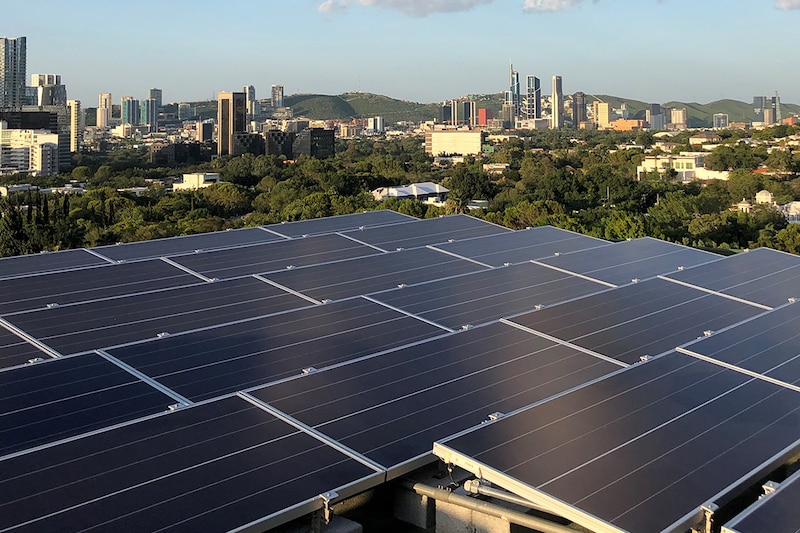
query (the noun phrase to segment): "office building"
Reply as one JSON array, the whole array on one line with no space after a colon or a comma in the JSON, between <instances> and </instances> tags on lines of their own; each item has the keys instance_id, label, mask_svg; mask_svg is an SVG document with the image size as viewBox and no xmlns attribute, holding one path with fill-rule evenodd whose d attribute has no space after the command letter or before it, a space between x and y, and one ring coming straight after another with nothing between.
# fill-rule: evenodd
<instances>
[{"instance_id":1,"label":"office building","mask_svg":"<svg viewBox=\"0 0 800 533\"><path fill-rule=\"evenodd\" d=\"M179 103L177 108L178 120L185 120L192 119L196 114L196 109L188 103Z\"/></svg>"},{"instance_id":2,"label":"office building","mask_svg":"<svg viewBox=\"0 0 800 533\"><path fill-rule=\"evenodd\" d=\"M148 98L140 101L140 124L147 126L149 132L158 132L158 104L155 98Z\"/></svg>"},{"instance_id":3,"label":"office building","mask_svg":"<svg viewBox=\"0 0 800 533\"><path fill-rule=\"evenodd\" d=\"M250 85L251 86L243 86L243 92L245 93L247 114L247 121L249 122L261 115L260 105L256 98L256 91L254 86Z\"/></svg>"},{"instance_id":4,"label":"office building","mask_svg":"<svg viewBox=\"0 0 800 533\"><path fill-rule=\"evenodd\" d=\"M597 129L606 129L610 127L612 120L611 104L597 100L596 100L592 102L593 119Z\"/></svg>"},{"instance_id":5,"label":"office building","mask_svg":"<svg viewBox=\"0 0 800 533\"><path fill-rule=\"evenodd\" d=\"M81 108L81 104L79 100L67 100L67 107L70 119L70 153L78 153L82 149L83 141L84 119L83 113Z\"/></svg>"},{"instance_id":6,"label":"office building","mask_svg":"<svg viewBox=\"0 0 800 533\"><path fill-rule=\"evenodd\" d=\"M196 140L201 143L211 142L213 139L214 127L214 123L211 119L203 121L198 121L195 126Z\"/></svg>"},{"instance_id":7,"label":"office building","mask_svg":"<svg viewBox=\"0 0 800 533\"><path fill-rule=\"evenodd\" d=\"M96 126L99 128L105 128L109 127L112 114L112 93L100 93L98 106L96 114L97 115Z\"/></svg>"},{"instance_id":8,"label":"office building","mask_svg":"<svg viewBox=\"0 0 800 533\"><path fill-rule=\"evenodd\" d=\"M10 38L0 37L0 108L20 108L24 103L26 92L26 37Z\"/></svg>"},{"instance_id":9,"label":"office building","mask_svg":"<svg viewBox=\"0 0 800 533\"><path fill-rule=\"evenodd\" d=\"M532 120L541 118L541 95L540 80L535 76L529 74L526 78L526 95L522 106L523 110L522 117L527 120Z\"/></svg>"},{"instance_id":10,"label":"office building","mask_svg":"<svg viewBox=\"0 0 800 533\"><path fill-rule=\"evenodd\" d=\"M67 93L66 88L61 82L61 76L56 74L32 74L30 87L33 91L33 98L31 104L39 106L49 106L54 105L61 106L65 106L67 101Z\"/></svg>"},{"instance_id":11,"label":"office building","mask_svg":"<svg viewBox=\"0 0 800 533\"><path fill-rule=\"evenodd\" d=\"M446 102L448 103L443 103L440 107L439 122L443 124L452 124L453 122L452 106L450 102Z\"/></svg>"},{"instance_id":12,"label":"office building","mask_svg":"<svg viewBox=\"0 0 800 533\"><path fill-rule=\"evenodd\" d=\"M121 99L121 119L123 124L127 124L136 125L140 123L140 108L138 100L137 100L131 96L123 96Z\"/></svg>"},{"instance_id":13,"label":"office building","mask_svg":"<svg viewBox=\"0 0 800 533\"><path fill-rule=\"evenodd\" d=\"M296 158L302 155L320 159L335 156L335 131L321 128L309 128L298 132L292 146L293 158Z\"/></svg>"},{"instance_id":14,"label":"office building","mask_svg":"<svg viewBox=\"0 0 800 533\"><path fill-rule=\"evenodd\" d=\"M265 155L282 156L289 160L293 159L293 145L297 133L275 130L264 131L265 143Z\"/></svg>"},{"instance_id":15,"label":"office building","mask_svg":"<svg viewBox=\"0 0 800 533\"><path fill-rule=\"evenodd\" d=\"M712 116L712 125L714 129L727 129L729 126L729 115L724 113L717 113Z\"/></svg>"},{"instance_id":16,"label":"office building","mask_svg":"<svg viewBox=\"0 0 800 533\"><path fill-rule=\"evenodd\" d=\"M283 85L272 85L271 90L271 101L273 109L276 109L285 107L284 102L284 89Z\"/></svg>"},{"instance_id":17,"label":"office building","mask_svg":"<svg viewBox=\"0 0 800 533\"><path fill-rule=\"evenodd\" d=\"M477 125L482 126L488 126L490 120L494 119L494 116L491 110L486 108L479 108L477 111L478 117L477 121Z\"/></svg>"},{"instance_id":18,"label":"office building","mask_svg":"<svg viewBox=\"0 0 800 533\"><path fill-rule=\"evenodd\" d=\"M367 131L373 133L383 133L385 130L385 123L383 117L372 117L367 120Z\"/></svg>"},{"instance_id":19,"label":"office building","mask_svg":"<svg viewBox=\"0 0 800 533\"><path fill-rule=\"evenodd\" d=\"M151 88L148 92L148 99L155 99L155 105L156 113L160 112L163 105L163 90L156 88Z\"/></svg>"},{"instance_id":20,"label":"office building","mask_svg":"<svg viewBox=\"0 0 800 533\"><path fill-rule=\"evenodd\" d=\"M573 94L572 101L572 122L574 128L579 128L580 124L587 122L586 98L586 94L582 92L577 92Z\"/></svg>"},{"instance_id":21,"label":"office building","mask_svg":"<svg viewBox=\"0 0 800 533\"><path fill-rule=\"evenodd\" d=\"M42 129L19 129L9 128L8 123L0 119L0 168L0 172L14 173L19 172L25 172L40 176L59 174L59 157L58 134Z\"/></svg>"},{"instance_id":22,"label":"office building","mask_svg":"<svg viewBox=\"0 0 800 533\"><path fill-rule=\"evenodd\" d=\"M244 92L221 92L218 96L217 135L217 152L219 156L232 155L239 155L234 152L233 138L236 133L245 133L247 121L246 96Z\"/></svg>"},{"instance_id":23,"label":"office building","mask_svg":"<svg viewBox=\"0 0 800 533\"><path fill-rule=\"evenodd\" d=\"M507 105L511 107L512 116L511 121L513 123L515 118L520 115L521 105L521 93L519 77L519 73L513 69L513 64L510 64L509 77L509 90L505 92L504 105Z\"/></svg>"},{"instance_id":24,"label":"office building","mask_svg":"<svg viewBox=\"0 0 800 533\"><path fill-rule=\"evenodd\" d=\"M553 76L552 81L551 113L551 125L552 129L559 129L563 127L563 113L564 101L562 84L562 80L561 76Z\"/></svg>"}]
</instances>

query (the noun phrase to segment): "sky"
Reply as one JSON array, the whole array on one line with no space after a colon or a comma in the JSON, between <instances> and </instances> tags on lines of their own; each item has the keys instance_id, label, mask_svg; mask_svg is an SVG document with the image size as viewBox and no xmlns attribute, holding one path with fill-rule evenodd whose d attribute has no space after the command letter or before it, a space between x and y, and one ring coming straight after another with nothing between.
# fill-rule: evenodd
<instances>
[{"instance_id":1,"label":"sky","mask_svg":"<svg viewBox=\"0 0 800 533\"><path fill-rule=\"evenodd\" d=\"M115 104L124 94L143 99L151 86L163 89L163 102L209 100L219 92L254 85L258 98L268 98L271 84L284 84L286 94L303 93L336 94L359 90L417 102L435 102L470 94L506 91L510 61L523 79L531 73L542 80L542 94L549 94L552 75L562 75L564 93L580 91L661 103L673 100L705 103L724 98L751 102L754 95L780 95L783 102L800 104L800 71L797 67L797 38L800 21L800 0L235 0L139 0L135 2L87 0L30 0L4 4L0 21L0 37L27 36L27 73L61 73L69 98L80 99L85 107L96 107L99 92L112 92Z\"/></svg>"}]
</instances>

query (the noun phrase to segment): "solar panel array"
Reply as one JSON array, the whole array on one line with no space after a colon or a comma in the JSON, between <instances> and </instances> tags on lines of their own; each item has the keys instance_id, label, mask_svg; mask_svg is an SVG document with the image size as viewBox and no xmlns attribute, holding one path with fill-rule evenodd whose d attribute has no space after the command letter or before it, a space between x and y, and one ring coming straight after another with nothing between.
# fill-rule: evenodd
<instances>
[{"instance_id":1,"label":"solar panel array","mask_svg":"<svg viewBox=\"0 0 800 533\"><path fill-rule=\"evenodd\" d=\"M0 260L0 531L107 529L214 531L257 530L281 524L418 468L442 457L585 526L616 531L670 530L693 521L707 502L719 504L800 449L800 343L796 339L800 317L790 302L800 258L762 249L730 259L649 238L615 244L550 227L513 231L464 215L419 221L387 210L232 231Z\"/></svg>"}]
</instances>

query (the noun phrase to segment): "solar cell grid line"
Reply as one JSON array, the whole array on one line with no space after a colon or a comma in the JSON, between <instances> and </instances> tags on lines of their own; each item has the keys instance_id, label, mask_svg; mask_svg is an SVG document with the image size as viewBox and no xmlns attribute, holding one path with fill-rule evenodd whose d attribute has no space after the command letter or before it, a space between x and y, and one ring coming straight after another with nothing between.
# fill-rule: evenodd
<instances>
[{"instance_id":1,"label":"solar cell grid line","mask_svg":"<svg viewBox=\"0 0 800 533\"><path fill-rule=\"evenodd\" d=\"M707 265L695 267L684 271L670 274L664 277L680 282L751 301L771 307L776 307L786 303L791 298L800 297L800 293L797 288L800 281L800 257L782 252L764 248L759 248L724 258L724 260Z\"/></svg>"},{"instance_id":2,"label":"solar cell grid line","mask_svg":"<svg viewBox=\"0 0 800 533\"><path fill-rule=\"evenodd\" d=\"M380 248L386 251L419 247L474 237L511 232L512 230L466 215L454 215L430 219L426 219L398 226L393 225L345 232L343 233L357 240Z\"/></svg>"},{"instance_id":3,"label":"solar cell grid line","mask_svg":"<svg viewBox=\"0 0 800 533\"><path fill-rule=\"evenodd\" d=\"M263 316L309 305L307 301L254 278L253 277L187 286L87 303L82 303L42 310L8 315L6 320L38 341L64 355L84 352L204 327L234 322L247 318Z\"/></svg>"},{"instance_id":4,"label":"solar cell grid line","mask_svg":"<svg viewBox=\"0 0 800 533\"><path fill-rule=\"evenodd\" d=\"M234 247L248 244L279 241L284 238L255 228L243 228L160 239L103 246L93 248L93 251L116 261L130 261L160 257L164 256L168 257L193 252L197 250L205 250Z\"/></svg>"},{"instance_id":5,"label":"solar cell grid line","mask_svg":"<svg viewBox=\"0 0 800 533\"><path fill-rule=\"evenodd\" d=\"M28 361L36 359L48 359L53 357L53 355L44 351L35 345L27 341L10 330L0 320L0 369L26 364Z\"/></svg>"},{"instance_id":6,"label":"solar cell grid line","mask_svg":"<svg viewBox=\"0 0 800 533\"><path fill-rule=\"evenodd\" d=\"M381 355L323 370L292 380L255 389L248 393L277 410L322 433L389 469L389 478L395 477L432 460L430 449L435 440L483 423L494 412L508 412L563 392L620 369L617 365L558 344L501 323L494 323L483 327L448 335L410 346L400 347Z\"/></svg>"},{"instance_id":7,"label":"solar cell grid line","mask_svg":"<svg viewBox=\"0 0 800 533\"><path fill-rule=\"evenodd\" d=\"M800 307L796 304L787 304L781 308L768 312L699 340L680 347L680 351L759 376L795 388L800 387Z\"/></svg>"},{"instance_id":8,"label":"solar cell grid line","mask_svg":"<svg viewBox=\"0 0 800 533\"><path fill-rule=\"evenodd\" d=\"M780 483L775 490L764 495L744 511L723 525L720 533L762 533L766 531L773 533L798 533L800 529L800 514L797 509L797 504L800 499L800 472L796 472Z\"/></svg>"},{"instance_id":9,"label":"solar cell grid line","mask_svg":"<svg viewBox=\"0 0 800 533\"><path fill-rule=\"evenodd\" d=\"M313 235L328 234L370 227L376 227L407 223L419 221L416 218L389 210L376 210L361 213L342 215L313 219L299 221L287 222L265 226L263 228L288 237L294 238Z\"/></svg>"},{"instance_id":10,"label":"solar cell grid line","mask_svg":"<svg viewBox=\"0 0 800 533\"><path fill-rule=\"evenodd\" d=\"M556 254L562 254L602 246L609 246L610 242L550 226L542 226L510 232L462 240L451 243L437 244L436 248L478 261L496 267L550 257Z\"/></svg>"},{"instance_id":11,"label":"solar cell grid line","mask_svg":"<svg viewBox=\"0 0 800 533\"><path fill-rule=\"evenodd\" d=\"M592 529L638 532L663 531L686 531L701 514L701 507L708 502L724 503L800 449L800 407L797 393L684 355L674 353L625 370L597 382L456 437L435 443L434 452L446 462L480 472L482 477Z\"/></svg>"},{"instance_id":12,"label":"solar cell grid line","mask_svg":"<svg viewBox=\"0 0 800 533\"><path fill-rule=\"evenodd\" d=\"M46 453L26 453L0 461L5 475L0 482L0 530L17 532L102 529L112 531L195 531L218 532L242 529L268 529L322 508L320 495L334 491L343 499L381 483L385 476L238 397L234 396L143 419L49 447Z\"/></svg>"},{"instance_id":13,"label":"solar cell grid line","mask_svg":"<svg viewBox=\"0 0 800 533\"><path fill-rule=\"evenodd\" d=\"M706 331L715 331L763 313L762 309L681 285L656 278L644 282L625 286L547 308L515 316L511 320L518 324L630 364L637 362L644 356L657 356L704 335Z\"/></svg>"},{"instance_id":14,"label":"solar cell grid line","mask_svg":"<svg viewBox=\"0 0 800 533\"><path fill-rule=\"evenodd\" d=\"M642 280L675 271L679 269L721 260L722 256L708 252L646 237L637 239L615 243L608 246L597 247L542 259L539 262L588 276L617 285L629 284L633 279Z\"/></svg>"},{"instance_id":15,"label":"solar cell grid line","mask_svg":"<svg viewBox=\"0 0 800 533\"><path fill-rule=\"evenodd\" d=\"M757 307L766 310L772 310L772 307L750 300L730 295L723 292L716 291L699 286L691 284L665 276L659 275L658 278L678 284L683 285L690 288L699 290L711 294Z\"/></svg>"},{"instance_id":16,"label":"solar cell grid line","mask_svg":"<svg viewBox=\"0 0 800 533\"><path fill-rule=\"evenodd\" d=\"M192 401L200 401L303 374L304 369L324 367L381 352L396 347L441 335L440 329L369 301L359 298L317 306L313 306L276 315L107 350L109 354Z\"/></svg>"},{"instance_id":17,"label":"solar cell grid line","mask_svg":"<svg viewBox=\"0 0 800 533\"><path fill-rule=\"evenodd\" d=\"M12 278L47 272L52 272L106 264L106 262L82 249L76 249L54 252L50 252L11 257L0 258L0 279Z\"/></svg>"},{"instance_id":18,"label":"solar cell grid line","mask_svg":"<svg viewBox=\"0 0 800 533\"><path fill-rule=\"evenodd\" d=\"M404 283L408 285L426 281L445 278L487 269L466 260L461 259L427 248L414 249L368 256L340 262L317 265L265 274L264 277L318 300L336 300L393 288Z\"/></svg>"},{"instance_id":19,"label":"solar cell grid line","mask_svg":"<svg viewBox=\"0 0 800 533\"><path fill-rule=\"evenodd\" d=\"M83 269L42 274L36 276L0 281L0 315L35 309L43 309L50 305L62 305L104 299L119 296L200 283L195 277L161 261L152 260L128 264L107 265Z\"/></svg>"},{"instance_id":20,"label":"solar cell grid line","mask_svg":"<svg viewBox=\"0 0 800 533\"><path fill-rule=\"evenodd\" d=\"M533 309L539 306L546 306L608 289L604 285L532 263L522 263L506 267L483 271L371 294L374 299L450 328L457 329L468 325L475 326Z\"/></svg>"},{"instance_id":21,"label":"solar cell grid line","mask_svg":"<svg viewBox=\"0 0 800 533\"><path fill-rule=\"evenodd\" d=\"M166 410L175 400L95 354L89 354L84 356L68 357L0 371L0 456L45 444L124 421Z\"/></svg>"},{"instance_id":22,"label":"solar cell grid line","mask_svg":"<svg viewBox=\"0 0 800 533\"><path fill-rule=\"evenodd\" d=\"M317 264L377 254L376 250L336 235L322 235L311 237L294 239L230 249L173 257L172 261L210 278L227 279Z\"/></svg>"}]
</instances>

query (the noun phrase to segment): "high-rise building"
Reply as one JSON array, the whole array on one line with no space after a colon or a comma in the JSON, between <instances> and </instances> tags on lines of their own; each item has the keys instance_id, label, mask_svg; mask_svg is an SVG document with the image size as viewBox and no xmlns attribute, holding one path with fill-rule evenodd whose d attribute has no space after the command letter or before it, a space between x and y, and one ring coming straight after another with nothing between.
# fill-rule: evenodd
<instances>
[{"instance_id":1,"label":"high-rise building","mask_svg":"<svg viewBox=\"0 0 800 533\"><path fill-rule=\"evenodd\" d=\"M196 109L188 103L179 103L177 108L178 120L187 120L193 118L196 114Z\"/></svg>"},{"instance_id":2,"label":"high-rise building","mask_svg":"<svg viewBox=\"0 0 800 533\"><path fill-rule=\"evenodd\" d=\"M519 77L519 73L513 69L513 64L510 64L509 77L509 89L505 94L505 99L504 104L511 106L513 115L512 120L519 116L520 116L521 104L521 93Z\"/></svg>"},{"instance_id":3,"label":"high-rise building","mask_svg":"<svg viewBox=\"0 0 800 533\"><path fill-rule=\"evenodd\" d=\"M20 108L24 103L26 92L26 37L10 38L0 37L0 108Z\"/></svg>"},{"instance_id":4,"label":"high-rise building","mask_svg":"<svg viewBox=\"0 0 800 533\"><path fill-rule=\"evenodd\" d=\"M61 82L61 76L56 74L31 74L31 85L36 95L32 104L39 106L48 106L52 105L65 106L67 101L67 93L66 88Z\"/></svg>"},{"instance_id":5,"label":"high-rise building","mask_svg":"<svg viewBox=\"0 0 800 533\"><path fill-rule=\"evenodd\" d=\"M383 133L385 130L385 122L383 117L378 116L367 119L367 131L374 133Z\"/></svg>"},{"instance_id":6,"label":"high-rise building","mask_svg":"<svg viewBox=\"0 0 800 533\"><path fill-rule=\"evenodd\" d=\"M0 120L0 167L13 168L20 172L27 172L37 175L52 175L59 173L59 159L58 134L45 129L19 129L9 128L7 122Z\"/></svg>"},{"instance_id":7,"label":"high-rise building","mask_svg":"<svg viewBox=\"0 0 800 533\"><path fill-rule=\"evenodd\" d=\"M163 90L156 88L151 88L148 92L148 99L155 99L155 105L156 113L160 112L163 105L163 100L162 102L163 94Z\"/></svg>"},{"instance_id":8,"label":"high-rise building","mask_svg":"<svg viewBox=\"0 0 800 533\"><path fill-rule=\"evenodd\" d=\"M250 85L251 86L243 86L243 92L245 93L246 99L247 118L248 122L252 121L256 116L260 115L259 103L256 98L256 91L254 86Z\"/></svg>"},{"instance_id":9,"label":"high-rise building","mask_svg":"<svg viewBox=\"0 0 800 533\"><path fill-rule=\"evenodd\" d=\"M123 96L121 99L121 119L123 124L128 124L135 125L140 123L140 108L138 100L137 100L131 96Z\"/></svg>"},{"instance_id":10,"label":"high-rise building","mask_svg":"<svg viewBox=\"0 0 800 533\"><path fill-rule=\"evenodd\" d=\"M156 99L152 98L148 98L140 101L140 124L148 126L149 132L158 132L158 107Z\"/></svg>"},{"instance_id":11,"label":"high-rise building","mask_svg":"<svg viewBox=\"0 0 800 533\"><path fill-rule=\"evenodd\" d=\"M319 128L308 128L296 134L292 147L293 158L303 155L315 158L322 158L333 157L335 154L335 134L334 130Z\"/></svg>"},{"instance_id":12,"label":"high-rise building","mask_svg":"<svg viewBox=\"0 0 800 533\"><path fill-rule=\"evenodd\" d=\"M712 124L714 129L727 129L729 126L729 115L724 113L717 113L712 115Z\"/></svg>"},{"instance_id":13,"label":"high-rise building","mask_svg":"<svg viewBox=\"0 0 800 533\"><path fill-rule=\"evenodd\" d=\"M610 104L606 102L602 102L598 100L592 101L593 119L598 130L599 129L606 129L611 127L612 117L612 109Z\"/></svg>"},{"instance_id":14,"label":"high-rise building","mask_svg":"<svg viewBox=\"0 0 800 533\"><path fill-rule=\"evenodd\" d=\"M586 94L582 92L577 92L573 94L572 101L572 120L574 128L579 128L581 123L587 122L586 101Z\"/></svg>"},{"instance_id":15,"label":"high-rise building","mask_svg":"<svg viewBox=\"0 0 800 533\"><path fill-rule=\"evenodd\" d=\"M683 130L687 129L688 115L688 111L685 107L683 108L670 108L670 124L670 129L677 130Z\"/></svg>"},{"instance_id":16,"label":"high-rise building","mask_svg":"<svg viewBox=\"0 0 800 533\"><path fill-rule=\"evenodd\" d=\"M84 117L81 108L81 104L79 100L68 100L67 104L70 120L70 152L73 153L79 152L82 148L83 140L83 132L84 128L83 121Z\"/></svg>"},{"instance_id":17,"label":"high-rise building","mask_svg":"<svg viewBox=\"0 0 800 533\"><path fill-rule=\"evenodd\" d=\"M564 101L562 84L562 80L561 76L553 76L552 80L551 115L551 127L554 129L559 129L563 127L563 113Z\"/></svg>"},{"instance_id":18,"label":"high-rise building","mask_svg":"<svg viewBox=\"0 0 800 533\"><path fill-rule=\"evenodd\" d=\"M107 128L111 119L112 109L112 93L99 93L99 101L97 111L97 119L96 124L98 128Z\"/></svg>"},{"instance_id":19,"label":"high-rise building","mask_svg":"<svg viewBox=\"0 0 800 533\"><path fill-rule=\"evenodd\" d=\"M283 85L272 85L271 90L271 101L273 109L276 109L285 107L284 102L284 89Z\"/></svg>"},{"instance_id":20,"label":"high-rise building","mask_svg":"<svg viewBox=\"0 0 800 533\"><path fill-rule=\"evenodd\" d=\"M541 94L540 81L538 77L529 74L526 78L526 95L523 104L523 111L522 115L524 119L529 120L541 118Z\"/></svg>"},{"instance_id":21,"label":"high-rise building","mask_svg":"<svg viewBox=\"0 0 800 533\"><path fill-rule=\"evenodd\" d=\"M235 134L246 132L247 117L246 108L246 95L242 92L220 92L218 96L217 141L217 152L219 156L228 155L235 155L233 140Z\"/></svg>"}]
</instances>

